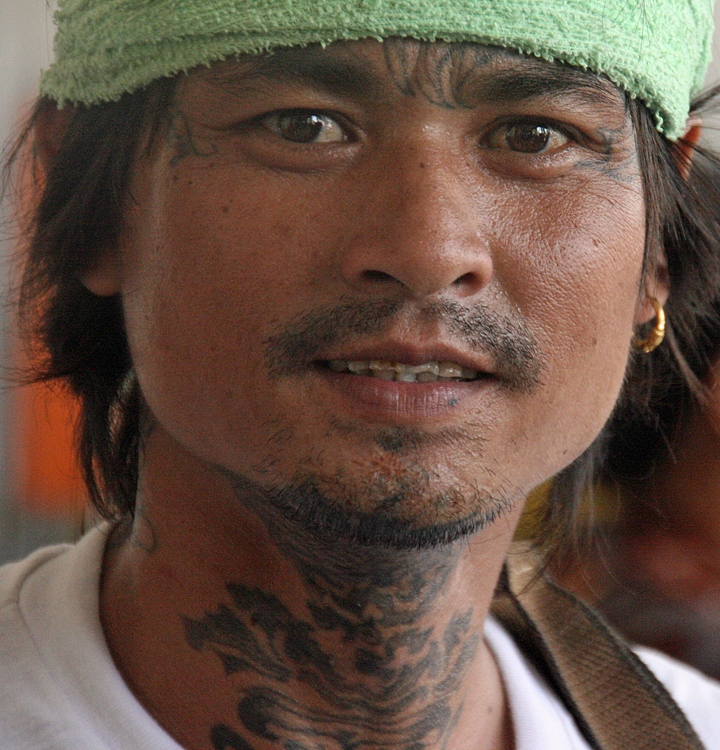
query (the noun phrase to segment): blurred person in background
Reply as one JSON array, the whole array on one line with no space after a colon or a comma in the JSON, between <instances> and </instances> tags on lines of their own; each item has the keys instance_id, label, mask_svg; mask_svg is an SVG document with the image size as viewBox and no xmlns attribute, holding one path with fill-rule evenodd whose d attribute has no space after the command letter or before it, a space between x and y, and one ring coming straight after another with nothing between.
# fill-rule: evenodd
<instances>
[{"instance_id":1,"label":"blurred person in background","mask_svg":"<svg viewBox=\"0 0 720 750\"><path fill-rule=\"evenodd\" d=\"M656 652L633 651L582 604L541 576L542 557L569 542L573 517L596 472L626 470L614 443L654 417L663 378L683 372L689 400L702 323L716 297L699 281L720 285L718 161L694 148L701 131L694 103L709 57L712 5L708 0L655 3L501 0L268 2L225 0L65 0L57 17L56 55L26 134L37 182L20 303L37 379L65 382L81 402L79 450L91 499L107 520L75 545L47 548L0 571L0 744L3 748L285 750L535 750L720 749L720 685ZM552 503L530 551L510 547L528 491L555 474ZM670 337L663 343L663 309L667 309Z\"/></svg>"},{"instance_id":2,"label":"blurred person in background","mask_svg":"<svg viewBox=\"0 0 720 750\"><path fill-rule=\"evenodd\" d=\"M595 487L593 524L584 530L592 543L580 545L570 557L557 563L559 579L596 607L631 641L657 648L720 680L720 395L718 351L720 347L720 316L716 313L706 318L700 339L702 346L695 369L697 398L691 398L679 380L666 382L662 398L653 408L659 419L653 424L646 423L642 429L628 425L630 438L618 443L617 449L626 454L640 447L646 457L651 456L653 461L641 460L642 471L626 471Z\"/></svg>"}]
</instances>

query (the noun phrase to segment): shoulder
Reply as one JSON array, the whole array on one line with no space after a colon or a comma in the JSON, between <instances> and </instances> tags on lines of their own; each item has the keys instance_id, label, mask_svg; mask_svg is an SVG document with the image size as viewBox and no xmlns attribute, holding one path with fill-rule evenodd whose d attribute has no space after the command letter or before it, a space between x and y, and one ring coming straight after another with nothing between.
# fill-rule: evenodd
<instances>
[{"instance_id":1,"label":"shoulder","mask_svg":"<svg viewBox=\"0 0 720 750\"><path fill-rule=\"evenodd\" d=\"M553 750L558 747L589 748L576 731L577 727L557 695L521 650L515 640L496 622L489 617L485 634L499 664L516 724L516 733L520 734L531 719L536 726L523 744L518 742L519 747L545 747L542 737L553 737ZM720 684L692 668L650 649L639 647L632 649L666 689L691 723L707 750L720 750ZM557 724L548 732L547 717L553 713L560 717L567 715L564 728ZM572 735L570 745L562 745L557 737ZM573 730L567 728L568 722L572 722ZM538 723L541 719L544 723L540 727Z\"/></svg>"},{"instance_id":2,"label":"shoulder","mask_svg":"<svg viewBox=\"0 0 720 750\"><path fill-rule=\"evenodd\" d=\"M42 548L22 560L0 567L0 612L6 627L9 620L20 618L23 625L31 629L36 620L52 625L56 616L67 613L69 597L75 592L97 589L104 547L107 536L106 529L102 526L92 530L75 544L65 544ZM86 594L84 603L92 605L94 598Z\"/></svg>"},{"instance_id":3,"label":"shoulder","mask_svg":"<svg viewBox=\"0 0 720 750\"><path fill-rule=\"evenodd\" d=\"M22 560L0 566L0 609L17 604L25 583L36 571L72 548L71 545L64 544L47 547L38 550Z\"/></svg>"},{"instance_id":4,"label":"shoulder","mask_svg":"<svg viewBox=\"0 0 720 750\"><path fill-rule=\"evenodd\" d=\"M708 750L720 750L720 684L696 670L654 650L642 647L637 647L633 650L663 684L694 727Z\"/></svg>"},{"instance_id":5,"label":"shoulder","mask_svg":"<svg viewBox=\"0 0 720 750\"><path fill-rule=\"evenodd\" d=\"M0 748L28 747L31 741L36 748L51 748L55 737L54 718L61 711L62 697L45 667L38 649L36 635L33 631L32 612L27 612L26 603L28 588L32 588L35 580L64 556L70 548L64 545L41 549L23 560L0 567L0 705L4 706L0 714Z\"/></svg>"},{"instance_id":6,"label":"shoulder","mask_svg":"<svg viewBox=\"0 0 720 750\"><path fill-rule=\"evenodd\" d=\"M3 749L32 747L38 750L61 746L58 737L65 737L62 746L83 748L92 746L83 742L75 729L76 721L70 693L67 665L80 670L80 655L92 644L91 639L99 626L93 628L93 606L104 535L96 529L75 545L60 545L40 549L23 560L0 567L0 706L0 745Z\"/></svg>"}]
</instances>

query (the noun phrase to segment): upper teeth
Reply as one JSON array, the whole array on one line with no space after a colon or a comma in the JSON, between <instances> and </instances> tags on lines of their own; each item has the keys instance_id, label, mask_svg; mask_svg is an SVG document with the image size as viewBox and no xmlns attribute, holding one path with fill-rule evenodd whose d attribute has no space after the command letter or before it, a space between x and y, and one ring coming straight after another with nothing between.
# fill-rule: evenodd
<instances>
[{"instance_id":1,"label":"upper teeth","mask_svg":"<svg viewBox=\"0 0 720 750\"><path fill-rule=\"evenodd\" d=\"M417 365L407 365L395 362L373 360L365 361L329 360L328 364L331 370L338 372L348 371L355 374L366 375L389 380L394 380L406 382L426 382L444 379L456 379L471 380L477 378L478 372L465 368L455 363L446 361L441 362L432 361Z\"/></svg>"}]
</instances>

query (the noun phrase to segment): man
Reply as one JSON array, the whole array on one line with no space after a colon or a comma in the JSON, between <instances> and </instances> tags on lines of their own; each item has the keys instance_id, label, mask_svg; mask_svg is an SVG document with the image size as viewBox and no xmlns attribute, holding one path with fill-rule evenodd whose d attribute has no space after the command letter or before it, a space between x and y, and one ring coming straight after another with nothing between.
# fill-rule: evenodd
<instances>
[{"instance_id":1,"label":"man","mask_svg":"<svg viewBox=\"0 0 720 750\"><path fill-rule=\"evenodd\" d=\"M496 620L488 615L527 491L569 465L546 534L566 528L571 507L621 391L634 409L652 357L632 347L635 337L650 351L662 336L662 307L679 287L677 344L657 362L682 362L707 293L687 289L693 278L720 279L712 238L691 207L682 216L693 247L682 249L677 206L694 192L689 159L700 128L687 109L707 61L712 5L705 1L627 7L627 3L551 2L291 2L67 0L58 15L57 55L31 127L43 177L21 300L26 321L43 347L38 377L64 379L84 404L79 445L92 499L110 521L74 546L44 550L2 572L0 745L4 748L435 749L718 747L719 686L655 654L642 656L688 714L689 722L652 674L581 606L540 582L512 556L495 601Z\"/></svg>"}]
</instances>

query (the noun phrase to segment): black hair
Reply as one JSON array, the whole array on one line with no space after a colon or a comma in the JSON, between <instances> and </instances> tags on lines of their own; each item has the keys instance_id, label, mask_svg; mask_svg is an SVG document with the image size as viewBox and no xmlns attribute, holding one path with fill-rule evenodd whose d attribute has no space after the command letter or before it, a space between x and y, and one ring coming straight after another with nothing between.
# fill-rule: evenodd
<instances>
[{"instance_id":1,"label":"black hair","mask_svg":"<svg viewBox=\"0 0 720 750\"><path fill-rule=\"evenodd\" d=\"M80 280L81 275L92 268L100 252L113 252L122 229L133 165L144 142L148 149L161 129L174 94L177 79L163 78L142 90L113 103L77 109L68 126L51 169L42 175L33 153L29 171L40 194L24 224L29 237L18 294L21 330L30 347L30 381L63 383L80 402L80 415L77 427L78 456L91 503L103 518L116 519L133 515L137 488L141 419L141 399L136 384L127 381L132 368L119 296L101 297L90 293ZM33 128L46 109L56 107L52 100L41 98L8 162L19 158L23 143L31 143Z\"/></svg>"},{"instance_id":2,"label":"black hair","mask_svg":"<svg viewBox=\"0 0 720 750\"><path fill-rule=\"evenodd\" d=\"M55 162L45 178L28 227L28 246L19 293L19 306L27 340L37 344L31 377L37 381L63 381L82 405L78 431L79 454L91 502L104 518L118 519L134 515L141 436L142 398L134 381L119 298L93 296L78 279L91 268L99 253L115 249L122 228L130 178L140 149L163 129L174 94L176 79L160 79L147 88L109 104L78 108L70 121ZM546 548L560 547L577 515L583 497L598 477L627 482L648 475L657 461L662 460L678 424L703 401L703 380L720 343L720 161L711 151L669 141L656 130L651 113L637 100L626 100L634 125L645 191L647 231L645 271L652 269L665 254L671 291L667 311L669 321L667 341L651 355L632 353L621 398L603 431L587 451L557 476L538 533ZM30 142L33 125L53 101L40 98L25 137ZM695 151L688 179L682 173L687 148ZM692 113L700 112L713 98L709 95L695 100Z\"/></svg>"}]
</instances>

